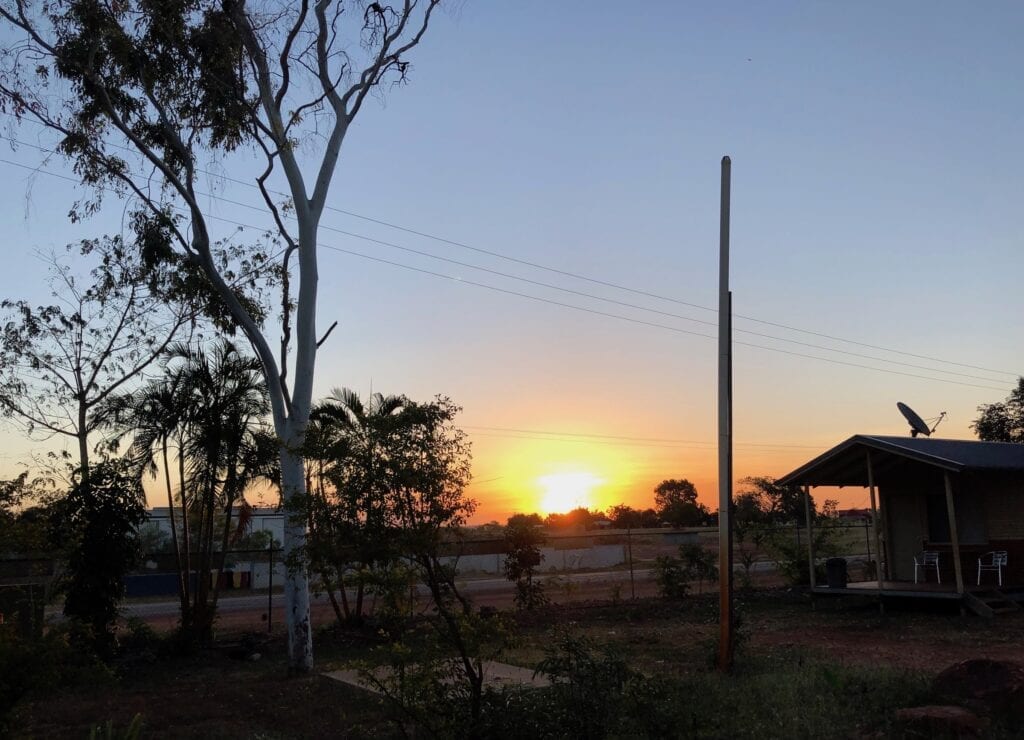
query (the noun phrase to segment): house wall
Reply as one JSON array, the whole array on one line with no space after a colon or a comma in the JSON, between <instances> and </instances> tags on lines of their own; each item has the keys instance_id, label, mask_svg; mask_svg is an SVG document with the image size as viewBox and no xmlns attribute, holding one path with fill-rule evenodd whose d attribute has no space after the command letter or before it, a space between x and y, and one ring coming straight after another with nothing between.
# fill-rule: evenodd
<instances>
[{"instance_id":1,"label":"house wall","mask_svg":"<svg viewBox=\"0 0 1024 740\"><path fill-rule=\"evenodd\" d=\"M961 556L961 563L965 585L976 585L978 558L993 550L1007 550L1008 564L1003 573L1003 583L1024 584L1024 479L995 475L952 475L953 489ZM940 476L922 475L920 479L911 482L905 481L878 488L889 539L888 548L893 579L912 581L914 576L913 556L926 547L940 552L940 572L943 583L955 583L955 572L951 544L929 540L928 515L928 495L942 497L933 501L933 506L945 507L945 486ZM982 576L982 584L996 584L995 574L987 573ZM928 580L934 580L934 570L927 574Z\"/></svg>"},{"instance_id":2,"label":"house wall","mask_svg":"<svg viewBox=\"0 0 1024 740\"><path fill-rule=\"evenodd\" d=\"M922 542L926 539L927 523L924 516L925 508L923 495L919 493L888 493L880 489L880 494L888 538L887 553L891 561L889 565L891 576L894 580L914 580L914 555L922 549Z\"/></svg>"}]
</instances>

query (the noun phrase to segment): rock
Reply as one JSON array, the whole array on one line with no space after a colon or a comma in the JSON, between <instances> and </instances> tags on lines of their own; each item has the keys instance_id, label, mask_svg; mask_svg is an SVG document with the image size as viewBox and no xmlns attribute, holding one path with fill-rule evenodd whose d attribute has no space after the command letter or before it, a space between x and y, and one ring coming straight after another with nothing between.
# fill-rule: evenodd
<instances>
[{"instance_id":1,"label":"rock","mask_svg":"<svg viewBox=\"0 0 1024 740\"><path fill-rule=\"evenodd\" d=\"M1019 723L1024 720L1024 665L1010 661L1001 661L984 659L962 661L948 668L938 675L932 684L933 694L945 702L954 703L967 707L979 713L1007 718Z\"/></svg>"},{"instance_id":2,"label":"rock","mask_svg":"<svg viewBox=\"0 0 1024 740\"><path fill-rule=\"evenodd\" d=\"M897 733L896 737L911 738L975 738L982 737L988 725L987 720L981 718L969 710L958 706L923 706L897 710L895 717Z\"/></svg>"}]
</instances>

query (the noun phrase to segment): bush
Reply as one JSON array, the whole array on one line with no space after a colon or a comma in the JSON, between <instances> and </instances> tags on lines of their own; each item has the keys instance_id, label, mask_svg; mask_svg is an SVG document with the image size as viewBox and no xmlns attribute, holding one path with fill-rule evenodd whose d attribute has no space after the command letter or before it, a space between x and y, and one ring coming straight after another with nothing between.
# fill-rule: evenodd
<instances>
[{"instance_id":1,"label":"bush","mask_svg":"<svg viewBox=\"0 0 1024 740\"><path fill-rule=\"evenodd\" d=\"M52 629L39 640L25 639L17 635L11 626L0 626L0 736L6 736L10 728L8 724L12 710L20 699L31 692L56 690L79 685L92 685L113 680L113 674L97 657L84 646L92 644L92 639L87 629L74 624L68 629Z\"/></svg>"},{"instance_id":2,"label":"bush","mask_svg":"<svg viewBox=\"0 0 1024 740\"><path fill-rule=\"evenodd\" d=\"M680 559L670 556L658 556L655 562L654 571L659 594L665 598L676 599L681 599L685 597L689 589L689 579L685 567Z\"/></svg>"},{"instance_id":3,"label":"bush","mask_svg":"<svg viewBox=\"0 0 1024 740\"><path fill-rule=\"evenodd\" d=\"M704 581L718 582L718 570L715 560L715 554L697 545L684 545L679 548L679 557L660 556L655 559L655 579L661 595L666 598L681 599L688 593L691 581L698 581L700 591Z\"/></svg>"}]
</instances>

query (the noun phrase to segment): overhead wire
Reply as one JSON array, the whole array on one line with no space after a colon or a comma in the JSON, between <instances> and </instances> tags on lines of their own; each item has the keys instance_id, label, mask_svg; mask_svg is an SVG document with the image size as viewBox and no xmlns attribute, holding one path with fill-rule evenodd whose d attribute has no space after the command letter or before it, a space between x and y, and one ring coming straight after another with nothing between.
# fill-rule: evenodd
<instances>
[{"instance_id":1,"label":"overhead wire","mask_svg":"<svg viewBox=\"0 0 1024 740\"><path fill-rule=\"evenodd\" d=\"M598 285L677 304L717 314L717 309L644 290L580 274L478 247L337 207L326 205L324 209L406 233L525 266ZM479 266L465 263L325 225L320 225L322 229L466 267L541 286L697 323L715 325L710 322L635 305L600 296L595 296L560 286L554 286L519 276L510 275ZM807 335L904 356L991 373L1016 377L1021 373L1002 370L920 354L859 341L736 313L733 317ZM999 380L969 374L886 359L737 328L733 330L774 340L896 365L994 382ZM198 168L197 172L228 182L259 190L258 186L251 182ZM204 195L243 207L261 211L265 209L211 194ZM54 150L0 135L12 142L53 153ZM290 194L269 188L269 193L290 199ZM117 148L133 151L130 147L113 144ZM39 122L29 121L35 125L42 126Z\"/></svg>"},{"instance_id":2,"label":"overhead wire","mask_svg":"<svg viewBox=\"0 0 1024 740\"><path fill-rule=\"evenodd\" d=\"M715 336L668 325L567 303L487 284L418 267L318 242L318 246L325 249L400 268L482 288L530 300L645 326L708 339L718 339ZM753 343L734 340L734 344L834 364L926 380L999 391L1003 388L923 375L801 353ZM0 163L14 166L77 183L77 179L41 168L31 167L22 163L0 158ZM274 232L276 228L263 227L208 213L209 218L243 228L249 228L264 232ZM950 372L939 369L927 368L932 372ZM839 351L821 347L814 347L826 351ZM977 378L995 383L995 379ZM878 360L894 364L893 361Z\"/></svg>"},{"instance_id":3,"label":"overhead wire","mask_svg":"<svg viewBox=\"0 0 1024 740\"><path fill-rule=\"evenodd\" d=\"M640 437L624 435L613 435L540 430L495 426L463 425L465 429L477 429L487 431L509 432L536 435L547 435L565 437L579 437L591 439L622 440L657 443L717 446L717 442L713 441L650 437ZM757 447L815 449L820 449L820 445L797 445L787 444L757 443L737 441L734 445Z\"/></svg>"}]
</instances>

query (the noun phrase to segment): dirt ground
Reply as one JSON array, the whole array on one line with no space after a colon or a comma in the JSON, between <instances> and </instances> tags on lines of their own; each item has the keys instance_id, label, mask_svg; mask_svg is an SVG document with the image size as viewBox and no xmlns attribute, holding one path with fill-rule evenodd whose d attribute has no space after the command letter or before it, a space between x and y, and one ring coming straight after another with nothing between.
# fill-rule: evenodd
<instances>
[{"instance_id":1,"label":"dirt ground","mask_svg":"<svg viewBox=\"0 0 1024 740\"><path fill-rule=\"evenodd\" d=\"M57 702L50 695L28 698L15 710L22 737L82 737L90 726L110 720L123 729L137 712L143 715L146 737L392 737L395 731L376 698L320 675L287 678L284 638L279 621L257 661L232 659L229 647L240 635L223 619L219 631L225 643L195 656L144 661L123 666L121 679L63 692ZM959 660L984 657L1024 662L1024 612L1009 613L990 620L911 605L892 605L881 615L876 604L848 602L829 597L812 602L805 593L776 588L738 594L741 642L737 657L771 655L783 651L823 657L840 663L901 668L933 676ZM569 628L619 649L636 669L649 675L690 673L706 670L709 646L717 633L717 600L712 593L675 603L658 599L571 601L535 613L515 615L521 644L502 659L528 668L537 664L553 630ZM339 670L370 654L374 636L321 627L314 638L319 670ZM324 626L334 619L328 606L318 609L317 620Z\"/></svg>"},{"instance_id":2,"label":"dirt ground","mask_svg":"<svg viewBox=\"0 0 1024 740\"><path fill-rule=\"evenodd\" d=\"M956 609L905 605L890 606L885 614L880 614L876 605L866 604L856 607L824 599L818 601L816 611L798 618L792 615L775 620L765 617L758 619L754 643L758 645L810 649L845 663L869 665L886 665L935 674L954 663L973 658L986 658L1024 662L1024 610L1000 615L990 620L971 615L961 616Z\"/></svg>"}]
</instances>

